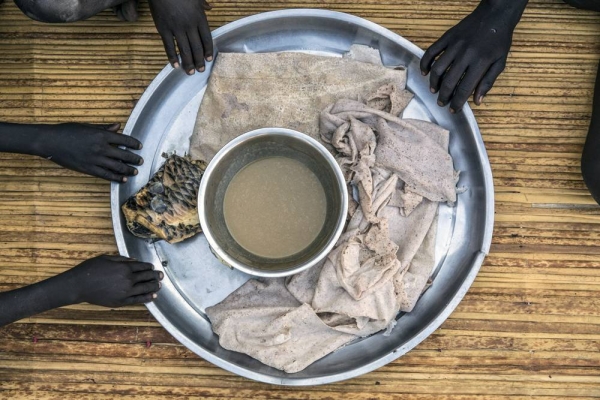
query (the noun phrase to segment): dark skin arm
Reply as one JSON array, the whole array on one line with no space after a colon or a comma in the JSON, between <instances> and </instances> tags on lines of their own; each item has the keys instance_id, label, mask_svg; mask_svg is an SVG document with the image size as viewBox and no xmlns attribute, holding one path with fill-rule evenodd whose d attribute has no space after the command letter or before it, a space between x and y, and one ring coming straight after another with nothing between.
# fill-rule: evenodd
<instances>
[{"instance_id":1,"label":"dark skin arm","mask_svg":"<svg viewBox=\"0 0 600 400\"><path fill-rule=\"evenodd\" d=\"M180 68L180 63L176 53L178 47L181 58L181 66L187 74L193 75L195 71L203 72L205 68L205 61L213 61L213 42L205 11L211 9L210 5L204 0L149 0L150 9L157 29L162 39L169 61L174 68ZM15 0L15 2L24 13L31 18L38 21L52 23L73 22L87 19L105 9L120 6L118 14L122 19L133 20L137 19L137 12L135 8L135 3L125 0Z\"/></svg>"},{"instance_id":2,"label":"dark skin arm","mask_svg":"<svg viewBox=\"0 0 600 400\"><path fill-rule=\"evenodd\" d=\"M170 63L175 69L180 66L175 45L176 40L181 58L181 66L188 75L193 75L195 70L201 72L205 71L205 61L213 61L213 42L205 11L210 9L210 5L204 0L149 0L150 9L157 29L162 39Z\"/></svg>"},{"instance_id":3,"label":"dark skin arm","mask_svg":"<svg viewBox=\"0 0 600 400\"><path fill-rule=\"evenodd\" d=\"M86 261L63 273L35 284L11 291L0 293L0 326L55 308L84 302L107 307L116 307L149 302L158 297L156 293L161 287L160 281L163 277L162 272L154 271L152 264L144 263L118 256L101 256Z\"/></svg>"},{"instance_id":4,"label":"dark skin arm","mask_svg":"<svg viewBox=\"0 0 600 400\"><path fill-rule=\"evenodd\" d=\"M432 93L438 93L438 105L443 106L450 104L450 112L460 111L472 93L475 104L480 105L483 99L505 67L507 58L512 42L513 32L520 19L529 0L483 0L473 12L448 31L426 51L421 61L421 69L424 76L430 73L430 86Z\"/></svg>"},{"instance_id":5,"label":"dark skin arm","mask_svg":"<svg viewBox=\"0 0 600 400\"><path fill-rule=\"evenodd\" d=\"M127 164L140 165L144 162L141 157L127 150L121 149L117 146L133 149L141 149L142 145L139 141L129 136L116 133L120 124L105 125L90 125L70 123L54 125L28 125L0 123L0 152L7 152L34 155L49 159L61 166L80 172L116 182L127 182L127 176L136 175L138 170Z\"/></svg>"}]
</instances>

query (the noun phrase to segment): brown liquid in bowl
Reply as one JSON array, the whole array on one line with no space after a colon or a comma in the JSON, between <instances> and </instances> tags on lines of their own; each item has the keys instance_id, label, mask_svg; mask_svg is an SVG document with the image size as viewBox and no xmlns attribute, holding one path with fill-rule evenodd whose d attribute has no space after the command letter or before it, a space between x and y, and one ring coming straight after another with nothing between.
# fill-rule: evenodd
<instances>
[{"instance_id":1,"label":"brown liquid in bowl","mask_svg":"<svg viewBox=\"0 0 600 400\"><path fill-rule=\"evenodd\" d=\"M327 203L324 190L317 176L301 162L287 157L268 157L249 164L236 174L228 185L224 199L224 217L229 232L239 245L255 255L267 258L284 258L295 254L307 248L316 238L324 225Z\"/></svg>"}]
</instances>

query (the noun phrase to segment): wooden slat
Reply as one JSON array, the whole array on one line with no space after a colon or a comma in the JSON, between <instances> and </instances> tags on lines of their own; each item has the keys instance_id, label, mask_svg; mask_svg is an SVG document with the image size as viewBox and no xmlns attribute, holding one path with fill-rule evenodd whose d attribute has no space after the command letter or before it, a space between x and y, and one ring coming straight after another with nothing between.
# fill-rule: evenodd
<instances>
[{"instance_id":1,"label":"wooden slat","mask_svg":"<svg viewBox=\"0 0 600 400\"><path fill-rule=\"evenodd\" d=\"M232 375L200 359L170 336L142 306L111 310L84 304L53 310L0 329L0 398L71 399L157 399L167 397L229 399L366 399L461 400L579 399L600 397L600 208L589 195L579 174L579 159L589 122L596 69L600 55L600 15L568 7L558 0L532 0L515 34L507 68L481 106L474 109L492 164L496 194L496 220L492 250L475 282L457 310L434 334L406 356L372 373L339 384L308 388L283 388L261 384ZM142 2L139 23L120 23L109 10L83 23L50 25L32 22L11 2L3 2L0 13L0 120L14 122L126 122L135 102L167 61L146 4ZM110 215L109 184L65 170L44 159L0 153L0 290L10 290L56 274L88 258L105 252L116 253ZM326 8L362 16L394 31L425 48L473 9L479 1L437 0L329 0L248 2L217 0L209 16L212 28L259 12L298 7Z\"/></svg>"}]
</instances>

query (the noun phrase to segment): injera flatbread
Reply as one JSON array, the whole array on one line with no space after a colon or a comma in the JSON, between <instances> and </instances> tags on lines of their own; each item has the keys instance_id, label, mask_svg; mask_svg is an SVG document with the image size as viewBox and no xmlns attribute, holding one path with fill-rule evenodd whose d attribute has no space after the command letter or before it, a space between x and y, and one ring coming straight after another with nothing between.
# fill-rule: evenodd
<instances>
[{"instance_id":1,"label":"injera flatbread","mask_svg":"<svg viewBox=\"0 0 600 400\"><path fill-rule=\"evenodd\" d=\"M298 53L267 53L257 54L235 53L219 53L212 70L207 89L200 108L190 146L190 153L193 158L209 162L219 149L237 136L252 130L268 127L288 128L307 134L318 140L319 135L319 114L325 107L338 99L345 98L357 100L362 96L373 93L384 84L392 83L404 90L407 71L388 68L347 58L324 57Z\"/></svg>"}]
</instances>

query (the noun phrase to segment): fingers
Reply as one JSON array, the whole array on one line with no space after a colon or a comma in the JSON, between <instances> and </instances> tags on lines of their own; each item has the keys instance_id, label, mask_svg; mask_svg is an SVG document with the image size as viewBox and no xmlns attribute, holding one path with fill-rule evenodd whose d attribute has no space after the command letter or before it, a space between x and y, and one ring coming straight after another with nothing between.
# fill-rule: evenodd
<instances>
[{"instance_id":1,"label":"fingers","mask_svg":"<svg viewBox=\"0 0 600 400\"><path fill-rule=\"evenodd\" d=\"M166 53L170 63L175 69L180 66L177 54L175 43L176 42L181 58L181 64L185 72L189 75L193 75L195 70L202 72L205 70L205 60L212 61L213 57L213 46L212 37L206 16L203 12L202 18L202 22L199 29L193 29L187 32L181 32L174 35L172 32L161 32L161 36Z\"/></svg>"},{"instance_id":2,"label":"fingers","mask_svg":"<svg viewBox=\"0 0 600 400\"><path fill-rule=\"evenodd\" d=\"M443 106L447 105L465 72L467 65L460 63L456 63L451 65L451 66L444 76L440 86L440 89L438 99L438 105Z\"/></svg>"},{"instance_id":3,"label":"fingers","mask_svg":"<svg viewBox=\"0 0 600 400\"><path fill-rule=\"evenodd\" d=\"M120 146L124 146L128 148L139 150L143 147L140 141L128 135L114 133L110 132L112 133L108 135L107 139L109 143L115 145Z\"/></svg>"},{"instance_id":4,"label":"fingers","mask_svg":"<svg viewBox=\"0 0 600 400\"><path fill-rule=\"evenodd\" d=\"M202 6L204 9L205 10L212 10L212 5L205 0L202 0ZM3 0L0 0L0 4L2 1Z\"/></svg>"},{"instance_id":5,"label":"fingers","mask_svg":"<svg viewBox=\"0 0 600 400\"><path fill-rule=\"evenodd\" d=\"M147 272L154 273L154 267L152 263L141 262L133 258L129 258L124 256L118 255L103 255L104 258L110 261L117 262L122 262L127 263L127 267L129 267L131 272L136 273L143 273ZM162 279L162 272L160 272L160 279Z\"/></svg>"},{"instance_id":6,"label":"fingers","mask_svg":"<svg viewBox=\"0 0 600 400\"><path fill-rule=\"evenodd\" d=\"M143 158L136 154L129 151L113 147L110 147L106 152L106 156L112 159L123 162L128 164L139 165L143 165Z\"/></svg>"},{"instance_id":7,"label":"fingers","mask_svg":"<svg viewBox=\"0 0 600 400\"><path fill-rule=\"evenodd\" d=\"M194 67L193 57L187 35L185 33L181 33L175 35L181 58L182 63L182 67L188 75L193 75L195 70Z\"/></svg>"},{"instance_id":8,"label":"fingers","mask_svg":"<svg viewBox=\"0 0 600 400\"><path fill-rule=\"evenodd\" d=\"M500 59L493 64L485 74L479 83L475 91L474 96L474 100L475 104L480 105L483 99L483 98L492 87L498 77L502 72L505 68L506 64L506 59Z\"/></svg>"},{"instance_id":9,"label":"fingers","mask_svg":"<svg viewBox=\"0 0 600 400\"><path fill-rule=\"evenodd\" d=\"M120 127L120 123L113 123L112 125L108 125L105 129L111 132L118 132L118 131Z\"/></svg>"},{"instance_id":10,"label":"fingers","mask_svg":"<svg viewBox=\"0 0 600 400\"><path fill-rule=\"evenodd\" d=\"M432 93L437 93L440 88L442 80L448 69L451 65L454 60L456 50L452 49L448 49L436 60L431 69L430 76L430 89Z\"/></svg>"},{"instance_id":11,"label":"fingers","mask_svg":"<svg viewBox=\"0 0 600 400\"><path fill-rule=\"evenodd\" d=\"M98 165L106 169L121 175L126 176L133 176L139 174L137 169L126 164L120 161L109 158L103 158Z\"/></svg>"},{"instance_id":12,"label":"fingers","mask_svg":"<svg viewBox=\"0 0 600 400\"><path fill-rule=\"evenodd\" d=\"M130 296L135 296L157 292L161 287L160 281L156 280L151 281L139 283L133 286L132 290L130 292Z\"/></svg>"},{"instance_id":13,"label":"fingers","mask_svg":"<svg viewBox=\"0 0 600 400\"><path fill-rule=\"evenodd\" d=\"M120 127L120 123L113 123L111 124L82 124L84 125L110 131L111 132L118 132L118 131Z\"/></svg>"},{"instance_id":14,"label":"fingers","mask_svg":"<svg viewBox=\"0 0 600 400\"><path fill-rule=\"evenodd\" d=\"M197 71L202 72L205 70L205 66L204 49L198 30L193 30L189 32L188 31L187 35L191 49L195 67Z\"/></svg>"},{"instance_id":15,"label":"fingers","mask_svg":"<svg viewBox=\"0 0 600 400\"><path fill-rule=\"evenodd\" d=\"M446 49L446 42L443 36L437 41L430 46L425 53L422 58L420 63L420 67L423 75L427 75L430 71L433 63L436 58L440 53Z\"/></svg>"},{"instance_id":16,"label":"fingers","mask_svg":"<svg viewBox=\"0 0 600 400\"><path fill-rule=\"evenodd\" d=\"M129 151L114 147L115 146L105 146L108 148L102 149L94 161L95 165L91 172L94 175L107 180L118 182L127 182L127 176L138 175L138 170L127 164L139 165L143 164L143 160L140 156ZM132 145L133 141L128 143ZM116 135L120 136L124 135Z\"/></svg>"},{"instance_id":17,"label":"fingers","mask_svg":"<svg viewBox=\"0 0 600 400\"><path fill-rule=\"evenodd\" d=\"M206 18L206 15L203 15L203 21L199 29L200 36L204 50L204 56L207 61L212 61L213 57L213 51L214 53L212 35L210 29L210 27Z\"/></svg>"},{"instance_id":18,"label":"fingers","mask_svg":"<svg viewBox=\"0 0 600 400\"><path fill-rule=\"evenodd\" d=\"M460 111L468 100L469 97L473 92L480 81L485 69L476 66L474 67L470 66L467 70L463 78L456 89L450 102L450 112L453 113Z\"/></svg>"},{"instance_id":19,"label":"fingers","mask_svg":"<svg viewBox=\"0 0 600 400\"><path fill-rule=\"evenodd\" d=\"M131 305L151 302L158 297L156 293L149 293L147 294L140 295L128 297L125 301L125 305Z\"/></svg>"},{"instance_id":20,"label":"fingers","mask_svg":"<svg viewBox=\"0 0 600 400\"><path fill-rule=\"evenodd\" d=\"M134 261L127 265L129 266L131 271L135 273L146 271L151 271L155 268L154 267L152 263L148 263L136 261Z\"/></svg>"},{"instance_id":21,"label":"fingers","mask_svg":"<svg viewBox=\"0 0 600 400\"><path fill-rule=\"evenodd\" d=\"M163 279L164 275L161 271L147 270L146 271L138 272L134 274L134 279L135 283L139 283L153 281L159 281Z\"/></svg>"},{"instance_id":22,"label":"fingers","mask_svg":"<svg viewBox=\"0 0 600 400\"><path fill-rule=\"evenodd\" d=\"M177 53L174 40L173 35L170 31L166 32L159 32L169 61L173 68L179 68L179 60L177 56Z\"/></svg>"},{"instance_id":23,"label":"fingers","mask_svg":"<svg viewBox=\"0 0 600 400\"><path fill-rule=\"evenodd\" d=\"M127 177L104 168L99 166L93 166L90 170L89 174L109 181L119 182L117 183L123 183L127 182Z\"/></svg>"}]
</instances>

